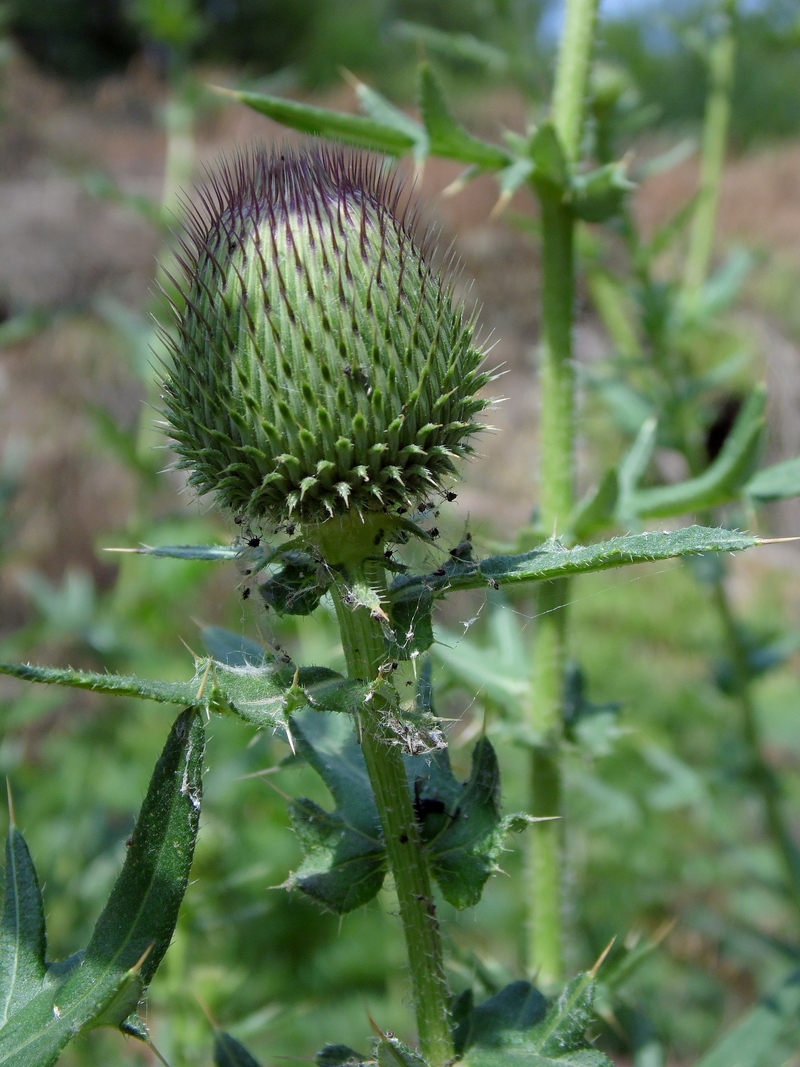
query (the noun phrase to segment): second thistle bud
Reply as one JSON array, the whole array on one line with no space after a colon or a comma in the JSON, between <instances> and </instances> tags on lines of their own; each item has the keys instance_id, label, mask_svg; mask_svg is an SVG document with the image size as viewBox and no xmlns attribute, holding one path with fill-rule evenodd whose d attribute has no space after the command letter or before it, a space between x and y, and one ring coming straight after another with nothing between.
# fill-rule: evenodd
<instances>
[{"instance_id":1,"label":"second thistle bud","mask_svg":"<svg viewBox=\"0 0 800 1067\"><path fill-rule=\"evenodd\" d=\"M253 522L322 521L332 516L408 506L440 487L454 471L454 461L469 452L477 414L487 403L476 394L489 378L478 370L482 356L473 344L472 325L415 235L413 214L401 204L401 187L373 158L324 149L279 153L256 149L221 167L193 207L181 257L183 309L176 311L177 329L164 384L165 412L176 451L194 486Z\"/></svg>"}]
</instances>

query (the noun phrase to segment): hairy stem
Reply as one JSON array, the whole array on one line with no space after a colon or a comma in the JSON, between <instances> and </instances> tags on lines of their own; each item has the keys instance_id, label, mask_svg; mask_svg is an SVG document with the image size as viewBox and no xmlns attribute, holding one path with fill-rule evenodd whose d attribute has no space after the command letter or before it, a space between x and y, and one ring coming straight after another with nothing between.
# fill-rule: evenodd
<instances>
[{"instance_id":1,"label":"hairy stem","mask_svg":"<svg viewBox=\"0 0 800 1067\"><path fill-rule=\"evenodd\" d=\"M735 70L736 42L734 29L735 3L729 3L725 30L711 45L708 60L710 86L704 117L699 188L698 197L693 219L684 271L683 291L686 304L691 307L707 277L712 256L719 196L726 149L731 107L731 96Z\"/></svg>"},{"instance_id":2,"label":"hairy stem","mask_svg":"<svg viewBox=\"0 0 800 1067\"><path fill-rule=\"evenodd\" d=\"M391 698L378 689L360 711L361 745L380 816L391 871L395 885L408 956L413 1001L422 1054L433 1067L442 1067L454 1058L449 1016L449 993L444 970L441 937L435 911L429 867L416 820L400 748L386 726L384 713ZM365 607L350 608L344 601L346 586L355 580L367 583L380 598L385 592L385 572L379 564L367 562L350 565L345 582L334 587L334 599L349 677L369 681L377 678L386 656L380 621Z\"/></svg>"},{"instance_id":3,"label":"hairy stem","mask_svg":"<svg viewBox=\"0 0 800 1067\"><path fill-rule=\"evenodd\" d=\"M598 0L567 0L564 28L561 38L552 104L552 117L568 161L574 162L579 154L589 70L592 55Z\"/></svg>"},{"instance_id":4,"label":"hairy stem","mask_svg":"<svg viewBox=\"0 0 800 1067\"><path fill-rule=\"evenodd\" d=\"M795 907L800 911L800 852L790 833L782 812L780 785L774 772L765 759L763 753L760 727L752 690L752 676L749 668L747 651L731 607L723 581L719 580L713 585L713 600L723 626L728 656L732 665L735 689L735 698L740 708L743 739L747 750L749 779L760 797L769 834L782 860L789 893Z\"/></svg>"},{"instance_id":5,"label":"hairy stem","mask_svg":"<svg viewBox=\"0 0 800 1067\"><path fill-rule=\"evenodd\" d=\"M564 531L574 504L575 382L572 347L575 220L561 190L534 178L534 188L541 207L543 292L542 317L543 334L540 355L540 444L539 529L547 537ZM531 811L538 816L560 816L561 780L560 754L563 726L563 685L567 632L566 608L570 583L562 580L542 584L537 599L537 625L532 660L532 698L528 712L529 724L536 739L531 758ZM563 978L562 886L563 830L560 821L535 823L530 832L528 864L528 967L544 988L557 986ZM568 0L558 59L551 116L569 165L576 163L579 154L598 0Z\"/></svg>"}]
</instances>

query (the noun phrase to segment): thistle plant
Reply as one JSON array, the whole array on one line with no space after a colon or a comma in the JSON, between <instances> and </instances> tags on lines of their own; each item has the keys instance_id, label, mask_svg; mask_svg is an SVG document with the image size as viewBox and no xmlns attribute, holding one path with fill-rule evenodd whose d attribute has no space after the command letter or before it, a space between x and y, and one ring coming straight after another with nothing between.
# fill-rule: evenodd
<instances>
[{"instance_id":1,"label":"thistle plant","mask_svg":"<svg viewBox=\"0 0 800 1067\"><path fill-rule=\"evenodd\" d=\"M618 218L629 185L617 164L582 168L579 152L595 7L591 0L570 4L552 120L500 147L475 139L454 121L430 67L421 68L422 125L364 91L372 117L345 116L243 93L244 100L309 132L329 132L377 151L445 154L499 174L503 196L529 181L542 206L544 257L542 530L526 531L530 551L479 559L469 544L439 550L425 515L444 498L477 433L488 382L471 317L456 298L404 191L385 163L336 148L244 149L212 175L193 201L173 283L174 321L165 338L162 401L170 439L190 482L250 533L229 545L144 547L142 554L238 563L258 585L265 604L279 613L311 615L327 594L335 611L347 673L272 656L239 635L206 635L210 655L195 657L194 676L182 683L10 663L0 669L15 678L183 705L156 770L121 874L84 956L60 963L47 960L42 899L32 858L13 820L8 839L4 912L0 929L0 1065L50 1067L71 1038L101 1024L150 1040L136 1008L172 936L198 830L204 715L228 715L286 738L295 757L316 772L334 799L331 811L301 796L287 802L303 857L284 885L339 916L372 901L390 874L404 935L418 1049L380 1027L371 1052L331 1043L317 1055L320 1067L365 1063L419 1067L579 1064L609 1067L607 1055L592 1046L592 1003L597 966L564 981L561 910L560 745L567 583L574 575L633 563L743 549L760 543L746 533L701 527L629 534L586 546L576 542L613 522L639 491L627 460L625 494L600 490L582 507L573 507L574 387L571 347L575 231L580 221ZM545 618L534 653L532 813L501 815L501 764L487 736L477 741L467 781L459 781L449 763L446 727L435 715L426 666L435 600L468 589L527 587L538 582ZM441 900L460 910L478 903L509 834L535 824L530 882L536 907L530 960L545 990L520 977L476 1005L471 987L451 997L437 909ZM443 555L433 571L416 574L401 554L412 536ZM222 1032L216 1038L215 1062L253 1065L252 1056Z\"/></svg>"}]
</instances>

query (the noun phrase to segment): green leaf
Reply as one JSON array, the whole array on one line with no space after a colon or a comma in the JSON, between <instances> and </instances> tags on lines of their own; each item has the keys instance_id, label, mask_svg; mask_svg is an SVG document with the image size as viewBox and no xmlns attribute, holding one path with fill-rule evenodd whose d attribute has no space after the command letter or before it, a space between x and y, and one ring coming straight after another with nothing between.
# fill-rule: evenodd
<instances>
[{"instance_id":1,"label":"green leaf","mask_svg":"<svg viewBox=\"0 0 800 1067\"><path fill-rule=\"evenodd\" d=\"M764 503L800 496L800 456L760 470L746 483L742 491L744 496L753 502Z\"/></svg>"},{"instance_id":2,"label":"green leaf","mask_svg":"<svg viewBox=\"0 0 800 1067\"><path fill-rule=\"evenodd\" d=\"M0 663L0 672L23 680L154 700L158 702L189 705L216 713L232 713L259 727L285 728L288 714L307 705L317 710L350 712L360 704L368 687L323 667L302 668L246 665L230 666L209 659L197 659L194 679L187 683L152 681L133 677L27 665Z\"/></svg>"},{"instance_id":3,"label":"green leaf","mask_svg":"<svg viewBox=\"0 0 800 1067\"><path fill-rule=\"evenodd\" d=\"M420 44L428 51L460 63L468 62L492 71L500 73L507 69L510 61L507 53L501 49L477 38L470 34L449 32L418 23L398 19L389 26L392 36Z\"/></svg>"},{"instance_id":4,"label":"green leaf","mask_svg":"<svg viewBox=\"0 0 800 1067\"><path fill-rule=\"evenodd\" d=\"M485 647L476 646L474 642L437 627L436 641L431 654L444 665L449 675L470 692L479 692L481 696L502 708L512 717L517 718L523 703L530 694L530 664L524 657L507 657L509 645L498 645L493 641ZM509 613L503 612L507 619Z\"/></svg>"},{"instance_id":5,"label":"green leaf","mask_svg":"<svg viewBox=\"0 0 800 1067\"><path fill-rule=\"evenodd\" d=\"M797 1047L797 1021L800 1010L800 972L796 972L789 977L775 994L762 1000L721 1037L707 1053L696 1063L695 1067L768 1067L772 1064L788 1062ZM790 1029L794 1030L794 1040L786 1041Z\"/></svg>"},{"instance_id":6,"label":"green leaf","mask_svg":"<svg viewBox=\"0 0 800 1067\"><path fill-rule=\"evenodd\" d=\"M535 166L535 179L536 183L544 182L551 186L552 190L565 191L569 180L566 158L557 133L552 123L548 121L539 126L533 134L529 143L529 154Z\"/></svg>"},{"instance_id":7,"label":"green leaf","mask_svg":"<svg viewBox=\"0 0 800 1067\"><path fill-rule=\"evenodd\" d=\"M433 597L422 595L419 600L397 603L391 613L390 632L387 636L386 648L388 657L398 660L409 660L426 651L432 646L434 639L432 620Z\"/></svg>"},{"instance_id":8,"label":"green leaf","mask_svg":"<svg viewBox=\"0 0 800 1067\"><path fill-rule=\"evenodd\" d=\"M251 640L238 633L214 626L204 626L201 631L204 645L215 661L223 664L228 667L263 667L267 658L267 653L263 644Z\"/></svg>"},{"instance_id":9,"label":"green leaf","mask_svg":"<svg viewBox=\"0 0 800 1067\"><path fill-rule=\"evenodd\" d=\"M335 1045L326 1045L315 1057L316 1067L352 1067L357 1064L368 1062L367 1058L345 1045L337 1044Z\"/></svg>"},{"instance_id":10,"label":"green leaf","mask_svg":"<svg viewBox=\"0 0 800 1067\"><path fill-rule=\"evenodd\" d=\"M5 873L4 906L0 928L0 1030L16 1011L41 990L46 971L45 960L46 945L44 912L41 892L35 868L24 838L12 821L7 837L5 853L6 862Z\"/></svg>"},{"instance_id":11,"label":"green leaf","mask_svg":"<svg viewBox=\"0 0 800 1067\"><path fill-rule=\"evenodd\" d=\"M568 527L575 539L580 540L595 533L599 530L606 528L613 523L619 492L617 470L612 469L607 471L599 483L580 501L576 505L568 521Z\"/></svg>"},{"instance_id":12,"label":"green leaf","mask_svg":"<svg viewBox=\"0 0 800 1067\"><path fill-rule=\"evenodd\" d=\"M416 161L422 161L429 153L428 135L424 128L379 93L364 83L354 79L355 91L362 109L369 118L377 122L411 138L414 144L412 151Z\"/></svg>"},{"instance_id":13,"label":"green leaf","mask_svg":"<svg viewBox=\"0 0 800 1067\"><path fill-rule=\"evenodd\" d=\"M575 175L572 180L572 209L576 217L591 223L601 223L619 215L629 193L636 186L627 178L623 164L613 162L587 173Z\"/></svg>"},{"instance_id":14,"label":"green leaf","mask_svg":"<svg viewBox=\"0 0 800 1067\"><path fill-rule=\"evenodd\" d=\"M233 546L218 545L204 546L200 545L152 546L145 545L135 548L116 549L112 551L148 555L158 558L171 558L188 560L225 561L237 559L241 553L241 549Z\"/></svg>"},{"instance_id":15,"label":"green leaf","mask_svg":"<svg viewBox=\"0 0 800 1067\"><path fill-rule=\"evenodd\" d=\"M624 495L620 502L620 518L622 522L630 517L651 518L677 515L708 509L735 499L752 475L761 453L765 423L766 391L762 385L751 391L716 460L699 476L678 484L643 489Z\"/></svg>"},{"instance_id":16,"label":"green leaf","mask_svg":"<svg viewBox=\"0 0 800 1067\"><path fill-rule=\"evenodd\" d=\"M386 1035L378 1042L376 1051L378 1067L429 1067L427 1061L417 1052L407 1047L395 1037Z\"/></svg>"},{"instance_id":17,"label":"green leaf","mask_svg":"<svg viewBox=\"0 0 800 1067\"><path fill-rule=\"evenodd\" d=\"M514 585L623 566L711 552L732 552L750 548L762 543L758 537L731 530L692 526L676 531L660 531L621 536L593 545L567 548L558 542L550 540L534 550L516 555L500 555L475 562L450 559L439 572L420 576L406 575L398 577L392 584L389 600L394 604L403 603L423 595L443 596L457 589L480 588L492 583Z\"/></svg>"},{"instance_id":18,"label":"green leaf","mask_svg":"<svg viewBox=\"0 0 800 1067\"><path fill-rule=\"evenodd\" d=\"M431 154L479 166L485 169L500 169L508 166L513 160L502 148L482 141L467 133L455 120L448 108L443 91L428 63L421 63L419 70L419 88L421 113L429 141L429 150Z\"/></svg>"},{"instance_id":19,"label":"green leaf","mask_svg":"<svg viewBox=\"0 0 800 1067\"><path fill-rule=\"evenodd\" d=\"M641 348L638 338L634 311L628 290L620 280L604 269L594 268L587 272L587 281L592 300L617 353L625 358L636 358L641 356Z\"/></svg>"},{"instance_id":20,"label":"green leaf","mask_svg":"<svg viewBox=\"0 0 800 1067\"><path fill-rule=\"evenodd\" d=\"M215 1034L214 1049L214 1067L261 1067L258 1063L240 1042L224 1031L219 1031Z\"/></svg>"},{"instance_id":21,"label":"green leaf","mask_svg":"<svg viewBox=\"0 0 800 1067\"><path fill-rule=\"evenodd\" d=\"M296 749L322 778L335 801L334 811L328 812L306 798L290 801L289 812L303 850L304 860L285 885L298 889L340 915L372 900L382 885L387 867L382 829L363 755L350 723L343 719L305 714L292 720L290 727ZM419 755L404 754L406 774L431 868L445 899L459 909L479 901L483 887L494 868L506 834L525 825L525 816L499 816L500 782L496 756L488 740L482 739L475 748L470 779L462 784L453 775L446 750L438 749Z\"/></svg>"},{"instance_id":22,"label":"green leaf","mask_svg":"<svg viewBox=\"0 0 800 1067\"><path fill-rule=\"evenodd\" d=\"M504 838L511 824L500 817L500 774L496 756L489 740L481 738L473 751L470 777L466 783L460 784L452 773L447 750L439 750L420 756L406 758L406 768L415 802L421 833L431 864L431 870L446 901L458 909L473 906L480 900L484 885L495 869Z\"/></svg>"},{"instance_id":23,"label":"green leaf","mask_svg":"<svg viewBox=\"0 0 800 1067\"><path fill-rule=\"evenodd\" d=\"M620 508L626 507L625 503L636 490L650 463L656 445L658 424L656 417L650 417L643 422L630 448L618 465L618 480Z\"/></svg>"},{"instance_id":24,"label":"green leaf","mask_svg":"<svg viewBox=\"0 0 800 1067\"><path fill-rule=\"evenodd\" d=\"M227 95L281 124L304 133L330 138L355 146L395 156L400 156L415 148L415 138L393 126L367 118L300 103L288 99L244 91L221 90Z\"/></svg>"},{"instance_id":25,"label":"green leaf","mask_svg":"<svg viewBox=\"0 0 800 1067\"><path fill-rule=\"evenodd\" d=\"M703 285L691 307L691 317L699 322L709 321L723 312L732 305L738 296L746 278L752 269L754 261L753 255L741 246L732 250L717 272Z\"/></svg>"},{"instance_id":26,"label":"green leaf","mask_svg":"<svg viewBox=\"0 0 800 1067\"><path fill-rule=\"evenodd\" d=\"M202 717L195 709L188 709L177 718L155 769L129 845L125 862L80 963L65 972L53 969L54 979L12 1016L0 1032L0 1063L8 1067L50 1067L72 1037L97 1025L122 1026L132 1014L171 941L179 909L187 885L199 822L204 741Z\"/></svg>"},{"instance_id":27,"label":"green leaf","mask_svg":"<svg viewBox=\"0 0 800 1067\"><path fill-rule=\"evenodd\" d=\"M584 1037L592 1016L591 1008L594 985L591 975L582 974L568 984L555 1004L548 1009L544 997L528 983L523 981L514 982L475 1009L460 1025L456 1033L456 1048L462 1051L462 1062L468 1067L506 1067L510 1062L517 1067L612 1067L611 1062L604 1054L591 1048Z\"/></svg>"},{"instance_id":28,"label":"green leaf","mask_svg":"<svg viewBox=\"0 0 800 1067\"><path fill-rule=\"evenodd\" d=\"M465 1049L473 1046L486 1048L501 1047L510 1043L509 1035L530 1030L546 1015L547 1002L544 996L527 981L518 980L505 987L461 1018L455 1030L454 1041L457 1055L462 1055Z\"/></svg>"},{"instance_id":29,"label":"green leaf","mask_svg":"<svg viewBox=\"0 0 800 1067\"><path fill-rule=\"evenodd\" d=\"M385 851L379 817L363 756L351 723L346 719L307 715L290 723L295 747L325 782L335 802L334 811L327 812L312 801L302 798L289 802L289 813L304 854L303 862L286 883L288 889L296 888L335 913L344 914L372 900L382 886L386 871Z\"/></svg>"}]
</instances>

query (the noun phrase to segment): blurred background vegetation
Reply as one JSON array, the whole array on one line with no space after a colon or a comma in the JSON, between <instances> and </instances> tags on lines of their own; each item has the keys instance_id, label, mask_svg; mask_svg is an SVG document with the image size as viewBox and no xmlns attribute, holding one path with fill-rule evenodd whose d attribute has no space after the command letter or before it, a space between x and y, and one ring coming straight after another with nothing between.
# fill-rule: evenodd
<instances>
[{"instance_id":1,"label":"blurred background vegetation","mask_svg":"<svg viewBox=\"0 0 800 1067\"><path fill-rule=\"evenodd\" d=\"M160 305L153 286L168 227L200 166L238 142L285 136L263 119L225 105L206 83L255 86L354 108L343 67L412 109L415 60L429 54L470 127L490 138L543 112L561 5L532 0L9 0L3 5L0 176L0 625L1 657L185 679L211 625L290 649L302 663L327 662L338 654L326 619L279 624L242 597L246 579L225 566L110 555L107 546L228 541L234 534L209 508L185 495L153 428L158 391L150 363ZM644 944L674 926L623 988L629 1016L602 1036L622 1065L655 1033L675 1066L692 1063L711 1038L800 960L799 920L780 891L776 858L761 840L760 814L738 773L742 759L712 612L690 569L675 566L583 580L574 608L587 694L599 710L576 747L569 782L572 965L589 966L612 937ZM209 1063L209 1027L196 1000L263 1058L310 1055L325 1042L359 1043L371 1016L402 1035L412 1025L399 978L402 948L389 897L341 922L278 888L299 858L281 799L268 783L326 801L304 768L291 764L270 777L249 777L287 759L283 742L221 719L212 725L203 826L177 939L151 990L149 1017L155 1042L173 1067ZM124 843L168 727L163 708L23 687L0 684L0 769L12 782L16 811L44 880L52 956L64 957L85 941L124 853ZM733 151L724 179L718 256L739 242L751 253L741 304L725 318L725 351L748 351L735 388L766 376L772 387L770 455L774 461L800 453L800 86L800 22L794 0L766 0L742 10L731 133ZM418 183L432 216L456 246L507 375L498 389L510 399L492 418L502 432L488 439L441 528L455 543L468 522L480 547L511 540L534 503L537 248L514 214L492 219L497 189L483 178L456 197L439 196L459 172L430 160ZM650 232L693 193L697 176L693 152L707 87L696 40L716 17L710 3L602 5L598 58L624 81L630 116L623 147L645 162L671 149L673 165L650 177L636 196L635 215ZM755 690L771 762L782 777L794 829L800 839L800 695L794 650L800 646L800 555L787 549L736 562L734 593L762 645L780 631L785 648ZM521 857L512 850L474 915L448 915L455 988L469 978L489 990L520 973L522 908L515 892ZM464 742L485 714L503 718L503 693L436 662L441 712L455 718L453 763L466 770ZM533 624L533 605L480 598L450 604L443 626L506 649ZM582 476L586 485L619 450L621 438L589 390L583 400ZM152 1062L144 1049L100 1032L63 1055L65 1065ZM581 366L599 367L612 346L583 285L577 336ZM509 743L501 753L508 810L524 807L524 752ZM769 513L767 533L798 533L800 513L787 503ZM676 457L665 448L658 457L668 478Z\"/></svg>"}]
</instances>

